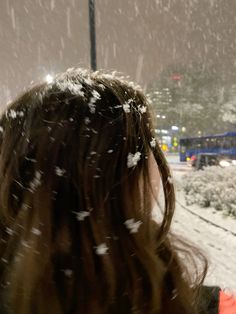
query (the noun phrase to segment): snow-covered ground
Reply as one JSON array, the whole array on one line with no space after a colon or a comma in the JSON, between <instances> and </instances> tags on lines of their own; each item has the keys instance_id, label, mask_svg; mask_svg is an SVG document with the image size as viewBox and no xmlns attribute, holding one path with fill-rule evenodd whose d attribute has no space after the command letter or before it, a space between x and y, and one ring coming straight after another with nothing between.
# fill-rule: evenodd
<instances>
[{"instance_id":1,"label":"snow-covered ground","mask_svg":"<svg viewBox=\"0 0 236 314\"><path fill-rule=\"evenodd\" d=\"M195 205L186 207L184 199L184 192L178 189L177 194L177 201L176 212L172 228L177 233L196 244L205 252L205 254L209 261L209 269L205 284L218 285L224 289L228 289L232 292L236 293L236 219L222 215L222 212L218 212L210 208L201 208ZM185 171L177 169L175 164L171 164L173 171L174 179L180 180Z\"/></svg>"},{"instance_id":2,"label":"snow-covered ground","mask_svg":"<svg viewBox=\"0 0 236 314\"><path fill-rule=\"evenodd\" d=\"M170 165L175 181L177 198L175 215L173 220L172 229L175 233L191 241L194 245L199 247L205 254L209 263L209 268L207 276L205 280L205 284L210 285L217 285L236 295L236 219L222 214L222 212L217 211L212 208L202 208L196 205L186 206L184 194L180 187L181 185L176 183L181 182L182 175L193 170L185 163L180 163L177 155L168 155L167 159ZM154 217L159 221L158 212L154 211ZM160 195L160 199L162 199L162 195Z\"/></svg>"}]
</instances>

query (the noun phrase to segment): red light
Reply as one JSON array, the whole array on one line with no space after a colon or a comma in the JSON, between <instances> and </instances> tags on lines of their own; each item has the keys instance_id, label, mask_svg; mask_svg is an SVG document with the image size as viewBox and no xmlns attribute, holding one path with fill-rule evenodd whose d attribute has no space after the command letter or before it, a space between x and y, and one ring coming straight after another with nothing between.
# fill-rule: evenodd
<instances>
[{"instance_id":1,"label":"red light","mask_svg":"<svg viewBox=\"0 0 236 314\"><path fill-rule=\"evenodd\" d=\"M181 75L175 74L171 76L171 80L176 81L180 81L182 79Z\"/></svg>"}]
</instances>

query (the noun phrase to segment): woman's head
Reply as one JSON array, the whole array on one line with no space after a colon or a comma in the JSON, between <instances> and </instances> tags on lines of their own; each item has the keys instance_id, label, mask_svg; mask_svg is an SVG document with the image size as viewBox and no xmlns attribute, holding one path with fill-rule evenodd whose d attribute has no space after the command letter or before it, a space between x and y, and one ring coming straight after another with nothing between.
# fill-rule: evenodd
<instances>
[{"instance_id":1,"label":"woman's head","mask_svg":"<svg viewBox=\"0 0 236 314\"><path fill-rule=\"evenodd\" d=\"M53 310L53 313L113 313L119 304L120 312L151 313L161 309L163 280L167 266L165 260L157 257L157 250L164 245L174 209L174 194L169 171L162 153L156 141L147 101L142 92L125 82L110 75L77 70L70 70L65 73L57 76L51 84L41 84L28 91L9 106L3 114L0 123L0 218L2 241L0 250L1 260L0 274L2 283L2 294L14 313L25 314L33 313L36 305L36 313L45 313ZM152 177L150 164L154 159L158 167L165 194L165 210L162 223L154 226L151 219L152 199Z\"/></svg>"}]
</instances>

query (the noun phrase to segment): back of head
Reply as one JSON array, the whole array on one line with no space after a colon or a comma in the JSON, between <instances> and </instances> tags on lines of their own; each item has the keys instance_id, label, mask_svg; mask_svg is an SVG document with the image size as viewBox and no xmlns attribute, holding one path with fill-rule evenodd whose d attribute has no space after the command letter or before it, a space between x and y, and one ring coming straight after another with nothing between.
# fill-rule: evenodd
<instances>
[{"instance_id":1,"label":"back of head","mask_svg":"<svg viewBox=\"0 0 236 314\"><path fill-rule=\"evenodd\" d=\"M31 89L11 104L3 114L0 123L1 128L0 161L0 220L2 241L0 249L1 263L0 269L1 289L1 297L9 313L22 314L41 313L168 313L168 303L176 304L171 313L190 313L191 294L185 279L180 279L178 297L171 301L171 292L179 285L172 279L168 279L171 283L164 283L171 259L175 260L176 278L181 278L181 271L177 259L167 243L166 237L174 210L174 194L169 172L164 158L155 140L147 102L142 92L128 83L109 75L84 71L75 69L57 76L51 84L42 84ZM158 225L151 220L152 200L152 192L149 156L155 157L163 183L166 203L163 221Z\"/></svg>"}]
</instances>

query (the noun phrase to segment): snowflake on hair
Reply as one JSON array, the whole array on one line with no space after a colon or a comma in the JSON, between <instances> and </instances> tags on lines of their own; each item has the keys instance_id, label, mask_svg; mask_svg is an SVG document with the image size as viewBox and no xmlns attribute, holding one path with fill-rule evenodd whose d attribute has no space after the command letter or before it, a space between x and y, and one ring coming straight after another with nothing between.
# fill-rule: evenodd
<instances>
[{"instance_id":1,"label":"snowflake on hair","mask_svg":"<svg viewBox=\"0 0 236 314\"><path fill-rule=\"evenodd\" d=\"M153 137L150 142L150 146L153 148L157 147L156 146L156 141L154 137Z\"/></svg>"},{"instance_id":2,"label":"snowflake on hair","mask_svg":"<svg viewBox=\"0 0 236 314\"><path fill-rule=\"evenodd\" d=\"M96 247L95 246L96 254L99 255L103 255L107 254L108 248L106 244L104 243L101 244Z\"/></svg>"},{"instance_id":3,"label":"snowflake on hair","mask_svg":"<svg viewBox=\"0 0 236 314\"><path fill-rule=\"evenodd\" d=\"M90 113L94 114L96 109L96 108L95 104L97 100L101 99L101 97L99 93L95 90L93 90L92 93L92 97L91 97L88 105L90 112Z\"/></svg>"},{"instance_id":4,"label":"snowflake on hair","mask_svg":"<svg viewBox=\"0 0 236 314\"><path fill-rule=\"evenodd\" d=\"M130 104L132 103L132 99L130 99L123 104L123 109L126 113L130 113L131 109Z\"/></svg>"},{"instance_id":5,"label":"snowflake on hair","mask_svg":"<svg viewBox=\"0 0 236 314\"><path fill-rule=\"evenodd\" d=\"M91 121L88 117L85 117L84 122L87 126Z\"/></svg>"},{"instance_id":6,"label":"snowflake on hair","mask_svg":"<svg viewBox=\"0 0 236 314\"><path fill-rule=\"evenodd\" d=\"M63 271L66 277L71 278L73 274L73 270L71 269L64 269Z\"/></svg>"},{"instance_id":7,"label":"snowflake on hair","mask_svg":"<svg viewBox=\"0 0 236 314\"><path fill-rule=\"evenodd\" d=\"M145 113L147 111L147 107L143 105L144 106L138 106L138 109L141 114Z\"/></svg>"},{"instance_id":8,"label":"snowflake on hair","mask_svg":"<svg viewBox=\"0 0 236 314\"><path fill-rule=\"evenodd\" d=\"M84 97L83 85L78 82L73 82L67 81L65 82L61 80L58 80L56 83L57 87L60 88L61 91L65 91L69 90L73 95L78 95L82 97Z\"/></svg>"},{"instance_id":9,"label":"snowflake on hair","mask_svg":"<svg viewBox=\"0 0 236 314\"><path fill-rule=\"evenodd\" d=\"M136 154L129 153L127 159L127 167L130 168L135 167L138 163L140 159L141 155L141 153L139 152L134 153Z\"/></svg>"},{"instance_id":10,"label":"snowflake on hair","mask_svg":"<svg viewBox=\"0 0 236 314\"><path fill-rule=\"evenodd\" d=\"M9 109L8 116L9 117L13 119L15 119L17 116L17 114L15 110L11 109L10 111Z\"/></svg>"},{"instance_id":11,"label":"snowflake on hair","mask_svg":"<svg viewBox=\"0 0 236 314\"><path fill-rule=\"evenodd\" d=\"M66 172L66 170L61 168L57 166L55 168L55 172L57 176L64 176Z\"/></svg>"},{"instance_id":12,"label":"snowflake on hair","mask_svg":"<svg viewBox=\"0 0 236 314\"><path fill-rule=\"evenodd\" d=\"M170 184L173 184L173 179L170 175L167 180Z\"/></svg>"},{"instance_id":13,"label":"snowflake on hair","mask_svg":"<svg viewBox=\"0 0 236 314\"><path fill-rule=\"evenodd\" d=\"M10 110L6 112L6 116L9 118L15 119L18 117L16 116L21 117L25 116L24 115L24 112L22 111L15 111L14 109L10 109Z\"/></svg>"},{"instance_id":14,"label":"snowflake on hair","mask_svg":"<svg viewBox=\"0 0 236 314\"><path fill-rule=\"evenodd\" d=\"M91 214L90 213L89 211L79 211L81 212L77 212L75 213L78 221L82 221Z\"/></svg>"},{"instance_id":15,"label":"snowflake on hair","mask_svg":"<svg viewBox=\"0 0 236 314\"><path fill-rule=\"evenodd\" d=\"M133 218L126 220L124 223L127 228L130 232L131 233L137 233L139 228L142 223L141 221L135 221L134 218Z\"/></svg>"}]
</instances>

